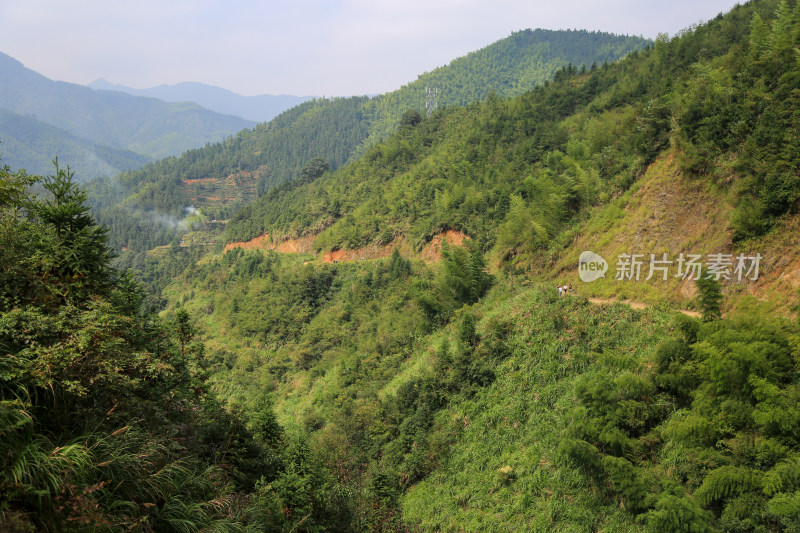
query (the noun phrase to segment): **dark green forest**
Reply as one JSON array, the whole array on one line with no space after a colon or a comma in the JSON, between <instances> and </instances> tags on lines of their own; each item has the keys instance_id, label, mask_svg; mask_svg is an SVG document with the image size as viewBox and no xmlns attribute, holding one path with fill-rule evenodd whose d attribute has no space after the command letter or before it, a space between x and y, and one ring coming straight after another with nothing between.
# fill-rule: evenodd
<instances>
[{"instance_id":1,"label":"dark green forest","mask_svg":"<svg viewBox=\"0 0 800 533\"><path fill-rule=\"evenodd\" d=\"M144 305L144 292L131 274L112 270L105 228L97 225L85 204L86 194L73 183L71 173L61 168L45 179L9 172L7 167L0 172L2 263L0 286L0 433L4 451L0 464L0 514L3 531L186 531L210 527L240 529L234 519L244 514L234 491L252 488L264 473L270 479L278 468L277 450L246 427L242 418L223 409L208 389L202 345L193 342L193 332L185 310L162 320ZM36 183L47 193L33 197L25 190Z\"/></svg>"}]
</instances>

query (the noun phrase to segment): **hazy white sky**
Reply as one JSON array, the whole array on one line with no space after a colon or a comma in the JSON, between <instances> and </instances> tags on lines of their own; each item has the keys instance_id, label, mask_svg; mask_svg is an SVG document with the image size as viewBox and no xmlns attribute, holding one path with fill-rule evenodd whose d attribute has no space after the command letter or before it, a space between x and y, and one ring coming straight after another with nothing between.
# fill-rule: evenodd
<instances>
[{"instance_id":1,"label":"hazy white sky","mask_svg":"<svg viewBox=\"0 0 800 533\"><path fill-rule=\"evenodd\" d=\"M654 38L660 32L674 35L677 31L727 11L735 4L735 0L560 0L155 0L0 0L0 50L49 78L85 84L101 76L115 83L141 88L192 80L220 86L245 95L278 94L342 96L388 92L416 79L418 75L507 36L514 31L530 28L599 30Z\"/></svg>"}]
</instances>

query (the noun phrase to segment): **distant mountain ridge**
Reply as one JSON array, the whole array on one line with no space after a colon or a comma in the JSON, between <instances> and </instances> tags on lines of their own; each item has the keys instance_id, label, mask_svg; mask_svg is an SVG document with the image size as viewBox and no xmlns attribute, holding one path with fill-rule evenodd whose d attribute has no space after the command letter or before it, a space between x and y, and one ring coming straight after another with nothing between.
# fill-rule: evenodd
<instances>
[{"instance_id":1,"label":"distant mountain ridge","mask_svg":"<svg viewBox=\"0 0 800 533\"><path fill-rule=\"evenodd\" d=\"M98 176L113 176L122 171L138 169L151 160L148 157L128 150L113 148L76 136L64 130L37 120L30 116L25 116L0 108L0 164L9 166L14 169L23 168L31 175L48 175L54 171L52 160L57 156L61 166L70 166L75 173L76 181L86 181Z\"/></svg>"},{"instance_id":2,"label":"distant mountain ridge","mask_svg":"<svg viewBox=\"0 0 800 533\"><path fill-rule=\"evenodd\" d=\"M0 107L19 115L28 116L66 131L71 134L111 148L128 150L153 158L160 158L179 154L190 148L218 141L255 123L237 117L219 114L191 103L170 103L152 98L137 97L114 91L96 91L84 86L51 80L27 68L20 62L5 54L0 53ZM51 158L59 154L45 154Z\"/></svg>"},{"instance_id":3,"label":"distant mountain ridge","mask_svg":"<svg viewBox=\"0 0 800 533\"><path fill-rule=\"evenodd\" d=\"M282 112L312 98L312 96L276 95L264 94L253 96L245 96L223 88L196 82L185 82L173 85L164 85L143 89L138 89L109 82L101 77L87 85L92 89L99 90L120 91L131 95L156 98L168 102L193 102L215 112L239 117L256 122L267 122Z\"/></svg>"}]
</instances>

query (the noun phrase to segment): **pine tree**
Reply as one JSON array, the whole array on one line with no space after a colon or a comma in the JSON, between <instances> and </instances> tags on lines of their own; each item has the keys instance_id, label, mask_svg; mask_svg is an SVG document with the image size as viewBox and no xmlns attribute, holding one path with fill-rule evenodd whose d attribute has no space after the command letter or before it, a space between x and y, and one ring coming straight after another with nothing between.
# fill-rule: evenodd
<instances>
[{"instance_id":1,"label":"pine tree","mask_svg":"<svg viewBox=\"0 0 800 533\"><path fill-rule=\"evenodd\" d=\"M699 292L698 298L701 308L704 321L710 321L722 318L721 305L723 297L719 280L703 271L695 282Z\"/></svg>"},{"instance_id":2,"label":"pine tree","mask_svg":"<svg viewBox=\"0 0 800 533\"><path fill-rule=\"evenodd\" d=\"M107 229L97 224L89 213L90 208L86 203L86 192L73 182L74 173L69 169L61 169L56 158L54 162L55 174L48 176L42 181L42 185L49 195L43 199L27 203L28 207L36 220L40 221L47 230L54 232L55 240L41 241L48 244L49 249L44 252L44 263L49 265L48 274L56 277L61 281L62 293L65 297L72 298L93 291L106 292L111 286L112 272L109 265L112 255L106 243Z\"/></svg>"}]
</instances>

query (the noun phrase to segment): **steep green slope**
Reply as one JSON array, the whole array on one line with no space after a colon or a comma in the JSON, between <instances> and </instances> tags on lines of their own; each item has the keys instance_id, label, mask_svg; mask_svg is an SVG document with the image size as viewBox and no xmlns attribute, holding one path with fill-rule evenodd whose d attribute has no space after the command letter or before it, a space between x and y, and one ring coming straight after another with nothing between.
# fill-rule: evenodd
<instances>
[{"instance_id":1,"label":"steep green slope","mask_svg":"<svg viewBox=\"0 0 800 533\"><path fill-rule=\"evenodd\" d=\"M303 166L313 158L322 158L334 169L360 156L368 147L395 130L404 112L410 109L425 112L425 88L430 85L438 89L439 107L455 106L482 99L492 92L501 95L517 95L550 78L559 67L597 64L616 59L647 44L645 39L581 31L527 31L519 32L484 49L453 61L450 65L439 68L396 91L373 98L359 97L316 100L304 103L280 115L270 122L242 132L220 143L192 151L177 159L167 159L120 178L128 197L124 211L101 214L104 223L113 227L113 238L118 247L132 241L133 228L126 228L124 220L136 217L136 211L150 212L154 210L176 217L188 205L202 206L209 218L222 219L263 193L298 177ZM228 179L242 180L238 193L220 194L220 185ZM139 213L137 225L143 227L147 218ZM150 246L166 243L162 240L151 240ZM191 187L181 185L189 180Z\"/></svg>"},{"instance_id":2,"label":"steep green slope","mask_svg":"<svg viewBox=\"0 0 800 533\"><path fill-rule=\"evenodd\" d=\"M774 239L772 250L797 244L798 160L795 156L799 80L800 8L776 1L759 1L736 7L730 13L615 63L583 72L564 69L548 85L521 96L442 110L426 118L407 113L399 131L359 160L311 181L278 187L228 222L228 240L245 240L267 232L273 244L291 236L312 244L306 254L235 250L194 263L164 292L171 306L184 305L195 313L215 368L214 387L234 405L250 410L264 390L270 391L279 420L301 434L347 498L350 528L488 531L781 531L799 527L798 324L774 312L790 313L797 300L796 285L758 295L780 303L766 312L743 296L747 289L733 278L700 285L683 279L676 282L700 292L701 299L676 290L676 285L617 280L617 296L647 295L655 306L640 312L624 305L594 305L581 295L595 285L577 285L577 291L560 297L553 285L569 272L575 282L580 249L663 253L753 253ZM441 261L427 263L395 253L388 259L321 263L319 251L382 245L418 250L445 229L458 229L472 237L464 247L443 247ZM705 307L717 289L738 305L723 319L696 320L668 310L673 295ZM274 487L270 495L286 507L284 528L330 525L322 520L301 524L296 501ZM704 216L696 228L678 219L685 212ZM787 258L769 266L797 270Z\"/></svg>"},{"instance_id":3,"label":"steep green slope","mask_svg":"<svg viewBox=\"0 0 800 533\"><path fill-rule=\"evenodd\" d=\"M53 81L26 68L21 63L0 52L0 99L5 109L21 115L30 115L41 121L67 131L79 137L114 148L130 150L152 158L176 155L190 148L221 139L253 124L241 118L218 114L192 104L163 102L152 98L135 97L118 92L98 91L74 84Z\"/></svg>"},{"instance_id":4,"label":"steep green slope","mask_svg":"<svg viewBox=\"0 0 800 533\"><path fill-rule=\"evenodd\" d=\"M443 530L577 531L611 529L622 531L710 530L739 527L790 528L797 524L795 469L800 452L796 429L800 408L797 393L797 324L756 314L702 325L661 308L638 312L625 305L596 306L579 296L559 297L551 286L523 285L521 279L499 277L478 301L457 298L459 286L471 284L469 263L448 255L439 269L399 258L329 265L302 264L302 258L270 253L237 251L193 267L165 293L172 302L185 305L197 318L214 372L213 387L234 406L253 406L269 390L281 422L292 432L304 434L321 467L336 478L332 494L348 494L337 527L361 530L413 528ZM280 527L291 529L303 518L302 499L286 491L286 482L324 509L326 501L309 476L277 482L267 493L287 510ZM318 516L303 524L309 528L335 525Z\"/></svg>"},{"instance_id":5,"label":"steep green slope","mask_svg":"<svg viewBox=\"0 0 800 533\"><path fill-rule=\"evenodd\" d=\"M588 481L568 464L556 463L561 428L568 424L575 399L573 388L580 375L595 370L594 353L637 353L646 363L657 343L671 332L671 315L661 312L641 317L624 307L601 309L577 299L557 299L555 291L519 287L517 281L502 280L477 304L461 307L471 300L455 298L465 264L456 255L445 261L449 275L418 262L408 263L397 257L380 261L305 267L295 258L273 254L230 252L219 260L196 266L166 292L170 300L183 303L197 317L214 370L213 386L234 405L250 405L264 389L271 391L281 423L307 435L313 450L338 477L339 491L349 494L347 507L360 519L349 526L356 529L411 527L478 530L495 529L535 530L532 524L553 524L553 529L619 527L635 530L634 520L614 502L588 490ZM575 504L565 508L561 500L573 494ZM445 483L446 493L435 495ZM507 473L497 471L511 464Z\"/></svg>"},{"instance_id":6,"label":"steep green slope","mask_svg":"<svg viewBox=\"0 0 800 533\"><path fill-rule=\"evenodd\" d=\"M77 137L65 131L29 117L25 117L0 108L0 150L3 156L3 162L13 168L24 168L32 174L42 175L52 171L52 159L57 156L62 165L77 169L76 180L84 182L99 176L113 176L124 170L135 170L148 162L150 158L131 151L112 148Z\"/></svg>"},{"instance_id":7,"label":"steep green slope","mask_svg":"<svg viewBox=\"0 0 800 533\"><path fill-rule=\"evenodd\" d=\"M385 94L371 102L370 114L375 117L370 136L359 148L358 153L363 154L366 149L395 130L404 111L411 109L427 112L429 104L435 103L439 107L465 106L473 102L483 101L492 93L506 97L519 95L551 79L558 71L566 68L570 72L581 71L615 61L647 45L649 41L640 37L612 35L606 33L581 30L547 30L538 28L514 32L510 36L484 48L454 60L447 65L423 74L400 90ZM435 99L428 96L425 89L436 89Z\"/></svg>"},{"instance_id":8,"label":"steep green slope","mask_svg":"<svg viewBox=\"0 0 800 533\"><path fill-rule=\"evenodd\" d=\"M675 159L673 179L685 184L698 179L717 189L711 196L727 205L725 224L732 226L725 253L761 235L796 208L800 185L796 147L798 72L794 51L798 32L797 9L760 2L743 7L669 41L662 41L615 64L581 73L563 70L554 83L512 99L491 98L483 104L441 111L422 121L410 121L399 133L366 153L364 158L314 182L273 191L237 214L227 225L227 241L244 241L268 232L274 240L313 233L317 250L360 247L405 236L418 248L445 228L457 229L480 241L486 251L493 249L494 258L510 268L526 268L556 254L581 231L580 221L607 204L618 210L619 202L608 203L634 186L639 188L649 166L661 156ZM675 243L675 252L689 252L686 241Z\"/></svg>"}]
</instances>

